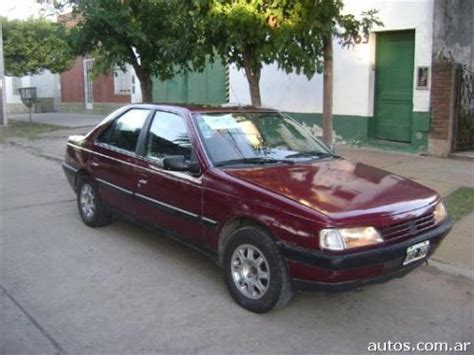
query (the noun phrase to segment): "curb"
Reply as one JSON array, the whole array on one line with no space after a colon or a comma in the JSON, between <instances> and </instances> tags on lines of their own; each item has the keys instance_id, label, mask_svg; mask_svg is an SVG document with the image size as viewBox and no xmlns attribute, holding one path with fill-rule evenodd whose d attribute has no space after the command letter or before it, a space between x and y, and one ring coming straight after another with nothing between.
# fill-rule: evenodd
<instances>
[{"instance_id":1,"label":"curb","mask_svg":"<svg viewBox=\"0 0 474 355\"><path fill-rule=\"evenodd\" d=\"M50 154L42 152L39 152L35 154L46 159L60 163L63 163L64 159L55 155Z\"/></svg>"},{"instance_id":2,"label":"curb","mask_svg":"<svg viewBox=\"0 0 474 355\"><path fill-rule=\"evenodd\" d=\"M474 270L472 270L461 267L454 265L449 264L441 261L430 259L429 259L427 263L429 267L431 267L439 270L445 272L459 276L465 277L466 278L470 280L474 280Z\"/></svg>"},{"instance_id":3,"label":"curb","mask_svg":"<svg viewBox=\"0 0 474 355\"><path fill-rule=\"evenodd\" d=\"M58 156L53 154L46 153L40 149L22 144L17 142L10 142L10 146L16 147L22 149L27 152L35 156L41 157L45 159L59 163L63 163L64 160L63 157Z\"/></svg>"}]
</instances>

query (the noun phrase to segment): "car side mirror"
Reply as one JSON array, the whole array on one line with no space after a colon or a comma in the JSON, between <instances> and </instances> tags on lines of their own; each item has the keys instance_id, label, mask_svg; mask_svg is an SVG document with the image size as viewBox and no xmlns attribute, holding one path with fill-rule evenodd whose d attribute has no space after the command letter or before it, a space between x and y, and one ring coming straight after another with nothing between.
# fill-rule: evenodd
<instances>
[{"instance_id":1,"label":"car side mirror","mask_svg":"<svg viewBox=\"0 0 474 355\"><path fill-rule=\"evenodd\" d=\"M195 174L197 174L201 171L197 162L187 162L185 156L181 155L176 156L171 156L163 158L163 165L166 170L175 171L189 172Z\"/></svg>"}]
</instances>

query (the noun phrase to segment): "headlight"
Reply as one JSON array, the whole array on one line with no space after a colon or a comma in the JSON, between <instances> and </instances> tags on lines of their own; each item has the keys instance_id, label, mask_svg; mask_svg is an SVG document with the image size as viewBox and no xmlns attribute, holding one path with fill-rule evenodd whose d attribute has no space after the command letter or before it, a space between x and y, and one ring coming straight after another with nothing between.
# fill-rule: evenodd
<instances>
[{"instance_id":1,"label":"headlight","mask_svg":"<svg viewBox=\"0 0 474 355\"><path fill-rule=\"evenodd\" d=\"M320 247L323 249L336 250L342 250L366 246L367 246L384 242L378 231L373 227L360 227L358 228L328 229L322 229L320 232Z\"/></svg>"},{"instance_id":2,"label":"headlight","mask_svg":"<svg viewBox=\"0 0 474 355\"><path fill-rule=\"evenodd\" d=\"M434 215L435 223L438 224L442 222L447 216L447 210L443 202L441 202L437 204L434 210Z\"/></svg>"}]
</instances>

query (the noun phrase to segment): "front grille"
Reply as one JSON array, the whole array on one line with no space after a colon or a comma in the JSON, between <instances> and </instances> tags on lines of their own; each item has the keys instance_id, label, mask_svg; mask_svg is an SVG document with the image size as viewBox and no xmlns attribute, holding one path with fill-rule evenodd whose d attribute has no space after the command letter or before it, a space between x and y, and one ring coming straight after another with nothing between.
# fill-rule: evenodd
<instances>
[{"instance_id":1,"label":"front grille","mask_svg":"<svg viewBox=\"0 0 474 355\"><path fill-rule=\"evenodd\" d=\"M389 225L378 228L381 233L382 237L388 242L393 242L407 238L416 236L431 229L435 227L434 213L430 213L419 217L415 218L399 223Z\"/></svg>"}]
</instances>

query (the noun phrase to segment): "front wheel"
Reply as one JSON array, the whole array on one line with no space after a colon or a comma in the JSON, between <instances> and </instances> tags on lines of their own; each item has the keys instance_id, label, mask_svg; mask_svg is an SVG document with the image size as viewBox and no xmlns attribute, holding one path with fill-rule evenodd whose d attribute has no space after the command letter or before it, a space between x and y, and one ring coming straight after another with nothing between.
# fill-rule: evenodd
<instances>
[{"instance_id":1,"label":"front wheel","mask_svg":"<svg viewBox=\"0 0 474 355\"><path fill-rule=\"evenodd\" d=\"M81 218L85 224L91 227L97 227L104 226L110 223L110 217L106 215L106 209L99 196L89 177L81 176L79 179L77 193L77 202L79 211Z\"/></svg>"},{"instance_id":2,"label":"front wheel","mask_svg":"<svg viewBox=\"0 0 474 355\"><path fill-rule=\"evenodd\" d=\"M250 226L237 230L230 238L224 248L224 255L223 259L226 284L231 295L238 304L250 311L257 313L264 313L284 305L291 299L292 295L291 283L283 260L275 243L266 232L257 227Z\"/></svg>"}]
</instances>

